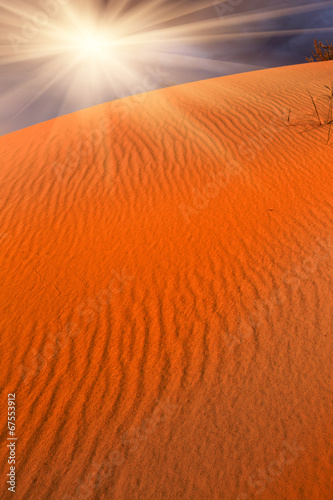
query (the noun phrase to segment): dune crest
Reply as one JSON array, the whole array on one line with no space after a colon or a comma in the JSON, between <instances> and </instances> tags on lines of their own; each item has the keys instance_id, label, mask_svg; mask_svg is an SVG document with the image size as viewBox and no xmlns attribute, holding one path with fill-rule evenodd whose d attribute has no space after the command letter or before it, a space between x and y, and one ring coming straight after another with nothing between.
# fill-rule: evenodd
<instances>
[{"instance_id":1,"label":"dune crest","mask_svg":"<svg viewBox=\"0 0 333 500\"><path fill-rule=\"evenodd\" d=\"M327 128L318 126L308 91L313 94L324 117L327 108L324 85L329 85L333 74L332 61L266 70L215 79L164 89L91 108L0 137L1 264L2 402L10 392L17 395L17 499L207 499L246 500L261 494L263 499L328 499L333 491L331 451L332 433L332 251L333 247L332 174L333 138L327 146ZM1 478L8 473L7 448L1 447ZM11 498L3 479L1 498ZM2 438L6 441L7 429L3 425Z\"/></svg>"}]
</instances>

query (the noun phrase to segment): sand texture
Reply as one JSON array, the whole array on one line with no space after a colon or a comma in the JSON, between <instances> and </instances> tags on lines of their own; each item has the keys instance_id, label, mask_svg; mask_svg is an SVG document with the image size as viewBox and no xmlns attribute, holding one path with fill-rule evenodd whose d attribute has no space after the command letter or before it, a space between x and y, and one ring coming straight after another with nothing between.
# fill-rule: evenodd
<instances>
[{"instance_id":1,"label":"sand texture","mask_svg":"<svg viewBox=\"0 0 333 500\"><path fill-rule=\"evenodd\" d=\"M259 71L192 83L115 101L46 122L0 138L1 358L1 499L13 498L5 484L8 467L7 393L15 393L17 405L17 499L59 500L82 499L156 500L169 499L204 500L289 499L324 500L332 498L332 361L333 139L327 144L328 126L319 126L307 89L315 98L324 121L328 109L327 88L333 75L333 61Z\"/></svg>"}]
</instances>

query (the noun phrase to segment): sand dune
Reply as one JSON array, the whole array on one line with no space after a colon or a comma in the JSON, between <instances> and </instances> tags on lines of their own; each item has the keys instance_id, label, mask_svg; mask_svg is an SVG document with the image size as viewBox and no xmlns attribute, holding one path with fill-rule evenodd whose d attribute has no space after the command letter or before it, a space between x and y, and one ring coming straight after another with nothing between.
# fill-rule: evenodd
<instances>
[{"instance_id":1,"label":"sand dune","mask_svg":"<svg viewBox=\"0 0 333 500\"><path fill-rule=\"evenodd\" d=\"M3 418L1 456L1 498L11 498L5 482L9 470L6 421L7 393L17 394L17 499L255 499L332 499L332 251L333 247L332 166L333 138L327 146L328 128L318 126L307 88L313 94L324 118L327 108L324 85L329 85L333 74L332 61L273 69L193 83L116 101L52 120L0 138L1 240L1 414Z\"/></svg>"}]
</instances>

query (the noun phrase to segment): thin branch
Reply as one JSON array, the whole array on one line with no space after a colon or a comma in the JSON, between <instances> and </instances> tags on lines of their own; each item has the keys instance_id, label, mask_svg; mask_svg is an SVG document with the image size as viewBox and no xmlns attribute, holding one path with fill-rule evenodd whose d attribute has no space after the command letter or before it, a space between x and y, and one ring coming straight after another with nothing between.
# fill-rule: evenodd
<instances>
[{"instance_id":1,"label":"thin branch","mask_svg":"<svg viewBox=\"0 0 333 500\"><path fill-rule=\"evenodd\" d=\"M307 91L311 99L315 109L319 122L319 123L321 127L322 123L317 107L315 102L312 96L308 90Z\"/></svg>"}]
</instances>

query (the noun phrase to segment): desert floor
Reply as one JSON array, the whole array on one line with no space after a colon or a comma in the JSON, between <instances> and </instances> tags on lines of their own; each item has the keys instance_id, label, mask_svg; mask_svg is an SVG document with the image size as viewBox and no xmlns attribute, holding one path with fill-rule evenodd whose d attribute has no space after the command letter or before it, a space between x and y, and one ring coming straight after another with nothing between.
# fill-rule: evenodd
<instances>
[{"instance_id":1,"label":"desert floor","mask_svg":"<svg viewBox=\"0 0 333 500\"><path fill-rule=\"evenodd\" d=\"M307 89L316 100L323 122L327 117L333 61L266 70L198 82L126 98L52 120L0 138L1 360L1 499L12 498L6 484L8 465L7 393L16 393L17 480L16 499L61 500L85 499L150 500L170 499L207 500L286 499L326 500L332 498L332 364L333 136L327 145L329 126L319 126Z\"/></svg>"}]
</instances>

